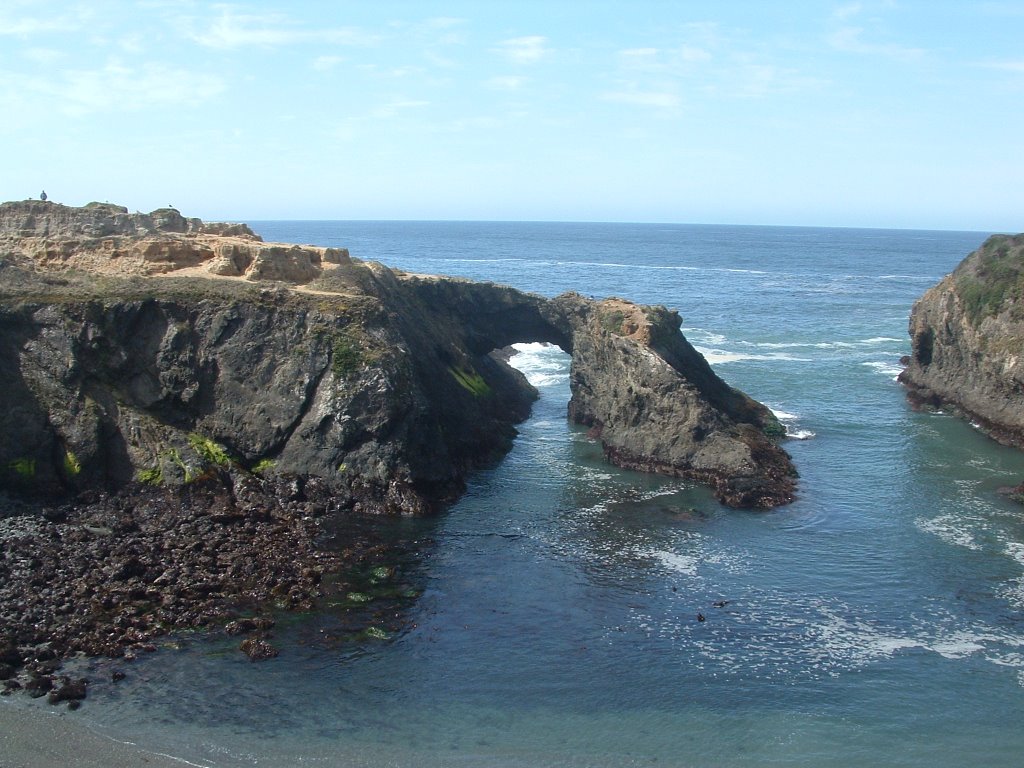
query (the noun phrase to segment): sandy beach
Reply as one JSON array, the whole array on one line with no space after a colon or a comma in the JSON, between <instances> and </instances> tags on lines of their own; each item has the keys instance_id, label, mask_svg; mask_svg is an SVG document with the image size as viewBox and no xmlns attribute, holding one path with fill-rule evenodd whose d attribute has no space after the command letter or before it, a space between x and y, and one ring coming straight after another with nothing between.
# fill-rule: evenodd
<instances>
[{"instance_id":1,"label":"sandy beach","mask_svg":"<svg viewBox=\"0 0 1024 768\"><path fill-rule=\"evenodd\" d=\"M76 715L62 709L50 711L25 707L14 703L0 701L0 768L54 768L58 766L75 766L79 768L178 768L196 764L168 756L148 752L132 744L125 744L96 733L81 722Z\"/></svg>"}]
</instances>

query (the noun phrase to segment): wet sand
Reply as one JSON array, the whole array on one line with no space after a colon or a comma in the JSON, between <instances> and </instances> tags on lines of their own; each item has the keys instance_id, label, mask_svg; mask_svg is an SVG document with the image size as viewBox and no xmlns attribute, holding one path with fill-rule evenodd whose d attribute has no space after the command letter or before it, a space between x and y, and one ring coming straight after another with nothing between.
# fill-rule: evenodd
<instances>
[{"instance_id":1,"label":"wet sand","mask_svg":"<svg viewBox=\"0 0 1024 768\"><path fill-rule=\"evenodd\" d=\"M164 755L148 752L134 745L121 743L97 733L86 726L74 714L63 710L51 711L26 707L0 701L0 768L54 768L58 766L75 766L79 768L178 768L198 764Z\"/></svg>"}]
</instances>

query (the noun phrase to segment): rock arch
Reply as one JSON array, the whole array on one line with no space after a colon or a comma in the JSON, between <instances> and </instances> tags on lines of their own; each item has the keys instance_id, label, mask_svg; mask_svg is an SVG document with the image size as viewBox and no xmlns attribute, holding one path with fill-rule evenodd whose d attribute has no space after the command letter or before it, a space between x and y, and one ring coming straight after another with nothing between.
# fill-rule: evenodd
<instances>
[{"instance_id":1,"label":"rock arch","mask_svg":"<svg viewBox=\"0 0 1024 768\"><path fill-rule=\"evenodd\" d=\"M642 306L615 297L598 301L571 292L551 299L494 284L405 275L402 281L425 305L449 314L462 331L465 348L477 357L515 342L544 342L556 345L571 356L569 419L591 428L591 434L601 441L607 459L620 467L690 478L711 486L721 501L736 507L767 508L793 500L796 472L787 453L776 442L785 432L770 410L722 381L680 332L680 315L663 307Z\"/></svg>"}]
</instances>

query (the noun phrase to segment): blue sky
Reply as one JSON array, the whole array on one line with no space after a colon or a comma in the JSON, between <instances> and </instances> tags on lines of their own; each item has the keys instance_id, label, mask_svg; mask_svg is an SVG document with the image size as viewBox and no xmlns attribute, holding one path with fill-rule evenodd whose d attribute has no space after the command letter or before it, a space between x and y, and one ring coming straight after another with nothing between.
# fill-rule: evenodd
<instances>
[{"instance_id":1,"label":"blue sky","mask_svg":"<svg viewBox=\"0 0 1024 768\"><path fill-rule=\"evenodd\" d=\"M643 1L392 2L256 2L0 0L0 139L3 145L0 199L19 199L46 193L66 205L104 199L144 211L168 204L206 219L461 219L694 222L960 229L1018 232L1024 223L1024 2L868 1L852 2Z\"/></svg>"}]
</instances>

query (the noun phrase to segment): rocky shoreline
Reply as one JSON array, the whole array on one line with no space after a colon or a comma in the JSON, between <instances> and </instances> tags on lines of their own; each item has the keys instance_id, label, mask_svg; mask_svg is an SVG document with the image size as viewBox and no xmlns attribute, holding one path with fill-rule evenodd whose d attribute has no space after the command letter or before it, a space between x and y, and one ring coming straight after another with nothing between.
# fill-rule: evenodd
<instances>
[{"instance_id":1,"label":"rocky shoreline","mask_svg":"<svg viewBox=\"0 0 1024 768\"><path fill-rule=\"evenodd\" d=\"M0 520L0 681L4 695L19 690L76 708L88 692L88 681L62 675L61 661L74 655L103 656L128 661L157 649L156 639L181 630L223 631L238 637L240 650L256 661L278 655L272 636L275 612L312 610L327 593L342 597L357 587L343 577L357 567L364 571L391 560L389 545L366 531L331 543L331 531L342 512L326 487L312 478L264 478L238 471L226 471L175 489L133 487L116 494L86 494L71 502L45 508L4 498ZM379 614L364 614L362 629L381 625Z\"/></svg>"},{"instance_id":2,"label":"rocky shoreline","mask_svg":"<svg viewBox=\"0 0 1024 768\"><path fill-rule=\"evenodd\" d=\"M357 529L324 544L340 520L437 513L463 493L468 473L502 459L537 394L503 351L514 342L554 343L572 356L568 419L587 426L610 463L704 482L726 506L765 509L794 500L798 473L779 442L785 432L769 409L724 382L683 336L678 312L617 298L593 299L570 292L551 299L490 283L406 273L353 258L343 249L265 243L244 224L205 224L168 208L141 215L107 203L74 208L41 201L0 203L0 435L0 492L7 500L0 516L0 675L5 693L20 689L75 704L88 692L87 682L60 676L60 660L78 653L129 658L155 649L154 638L179 630L222 627L239 637L240 649L254 659L273 658L273 611L311 609L334 589L353 607L352 629L387 636L395 627L391 604L408 591L389 581L390 544ZM372 574L365 589L345 581L354 568Z\"/></svg>"}]
</instances>

